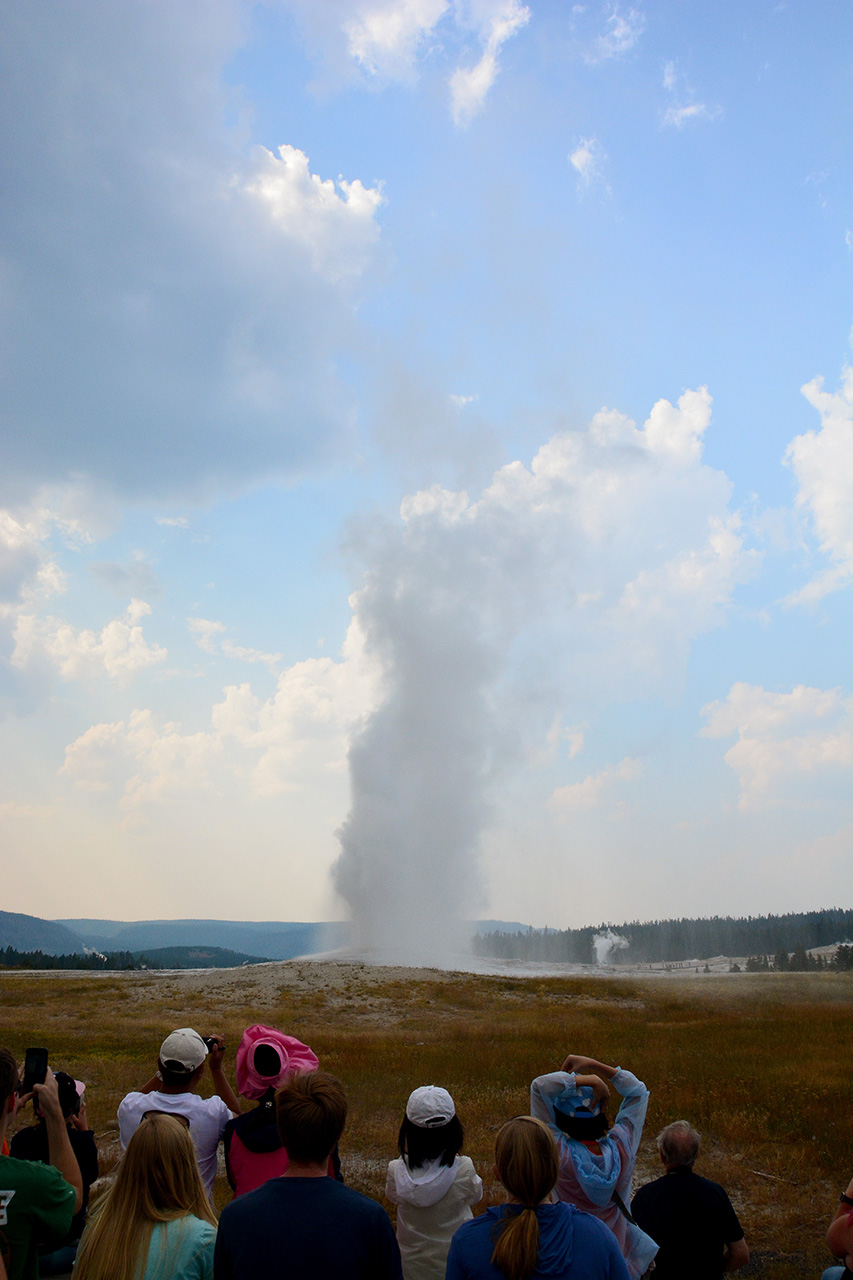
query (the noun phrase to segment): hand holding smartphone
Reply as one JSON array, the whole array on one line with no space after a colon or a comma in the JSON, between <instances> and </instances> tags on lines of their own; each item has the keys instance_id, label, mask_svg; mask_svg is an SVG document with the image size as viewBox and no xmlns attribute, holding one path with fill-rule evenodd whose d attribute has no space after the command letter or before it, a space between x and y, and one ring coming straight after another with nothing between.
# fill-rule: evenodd
<instances>
[{"instance_id":1,"label":"hand holding smartphone","mask_svg":"<svg viewBox=\"0 0 853 1280\"><path fill-rule=\"evenodd\" d=\"M43 1047L31 1047L26 1049L23 1078L19 1086L19 1095L25 1095L33 1092L34 1085L44 1083L46 1078L48 1063L48 1049Z\"/></svg>"}]
</instances>

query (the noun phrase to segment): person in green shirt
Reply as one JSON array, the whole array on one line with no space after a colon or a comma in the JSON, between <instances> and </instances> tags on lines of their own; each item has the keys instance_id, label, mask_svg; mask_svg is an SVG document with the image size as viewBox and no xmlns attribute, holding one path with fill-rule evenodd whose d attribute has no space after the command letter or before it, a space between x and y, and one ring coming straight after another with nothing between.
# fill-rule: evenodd
<instances>
[{"instance_id":1,"label":"person in green shirt","mask_svg":"<svg viewBox=\"0 0 853 1280\"><path fill-rule=\"evenodd\" d=\"M79 1167L70 1144L53 1073L48 1069L45 1083L35 1085L34 1090L47 1127L50 1164L44 1165L0 1155L0 1253L10 1280L38 1280L38 1244L61 1240L69 1231L73 1217L82 1205L83 1191ZM24 1105L33 1095L18 1096L19 1076L16 1060L10 1051L0 1047L0 1150L3 1145L8 1125L19 1106Z\"/></svg>"}]
</instances>

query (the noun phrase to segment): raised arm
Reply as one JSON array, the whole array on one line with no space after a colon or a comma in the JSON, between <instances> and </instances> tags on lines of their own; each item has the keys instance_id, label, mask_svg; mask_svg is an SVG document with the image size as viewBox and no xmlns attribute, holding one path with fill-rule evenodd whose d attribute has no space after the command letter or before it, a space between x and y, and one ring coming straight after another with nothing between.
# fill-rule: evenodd
<instances>
[{"instance_id":1,"label":"raised arm","mask_svg":"<svg viewBox=\"0 0 853 1280\"><path fill-rule=\"evenodd\" d=\"M56 1081L52 1071L48 1070L44 1084L35 1084L34 1088L40 1112L44 1115L47 1133L50 1162L73 1188L75 1192L75 1214L80 1210L83 1200L83 1189L80 1169L72 1148L60 1104Z\"/></svg>"},{"instance_id":2,"label":"raised arm","mask_svg":"<svg viewBox=\"0 0 853 1280\"><path fill-rule=\"evenodd\" d=\"M561 1066L561 1071L575 1073L592 1073L606 1080L612 1080L619 1068L611 1066L585 1056L569 1054Z\"/></svg>"},{"instance_id":3,"label":"raised arm","mask_svg":"<svg viewBox=\"0 0 853 1280\"><path fill-rule=\"evenodd\" d=\"M234 1115L240 1115L240 1104L224 1072L223 1061L226 1045L225 1037L220 1034L208 1037L215 1042L210 1048L208 1059L215 1092L222 1100Z\"/></svg>"}]
</instances>

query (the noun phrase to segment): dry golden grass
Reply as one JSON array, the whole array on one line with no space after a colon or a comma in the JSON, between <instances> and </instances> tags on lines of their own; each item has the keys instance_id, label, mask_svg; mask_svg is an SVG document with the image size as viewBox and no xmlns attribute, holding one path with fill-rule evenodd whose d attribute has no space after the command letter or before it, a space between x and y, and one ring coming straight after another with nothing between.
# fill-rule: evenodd
<instances>
[{"instance_id":1,"label":"dry golden grass","mask_svg":"<svg viewBox=\"0 0 853 1280\"><path fill-rule=\"evenodd\" d=\"M748 1273L779 1280L818 1275L830 1260L822 1240L840 1189L853 1173L853 1086L848 1062L853 1024L853 974L807 974L635 979L487 977L416 970L405 976L356 966L289 963L215 974L0 975L4 1020L0 1040L20 1055L27 1044L48 1044L53 1064L88 1082L89 1115L109 1164L117 1152L115 1111L121 1097L152 1074L160 1039L175 1026L192 1025L202 1032L225 1031L232 1052L245 1026L255 1021L273 1024L304 1039L348 1088L351 1116L341 1148L347 1182L380 1199L408 1092L421 1083L439 1083L451 1090L467 1132L466 1148L486 1181L488 1199L499 1198L491 1178L494 1135L505 1118L527 1110L529 1081L537 1074L557 1068L567 1051L584 1053L629 1067L648 1083L652 1097L636 1182L659 1175L653 1135L674 1118L688 1118L704 1134L700 1172L726 1185L741 1217L754 1258ZM220 1206L229 1197L225 1183L216 1190Z\"/></svg>"}]
</instances>

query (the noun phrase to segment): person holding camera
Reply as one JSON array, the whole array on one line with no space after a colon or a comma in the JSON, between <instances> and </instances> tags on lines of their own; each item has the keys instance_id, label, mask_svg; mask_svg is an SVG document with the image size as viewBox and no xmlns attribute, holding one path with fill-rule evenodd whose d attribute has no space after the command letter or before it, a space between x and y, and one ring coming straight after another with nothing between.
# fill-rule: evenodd
<instances>
[{"instance_id":1,"label":"person holding camera","mask_svg":"<svg viewBox=\"0 0 853 1280\"><path fill-rule=\"evenodd\" d=\"M531 1084L531 1114L549 1126L556 1141L561 1167L556 1187L556 1196L601 1219L614 1232L632 1280L644 1275L659 1249L657 1243L636 1224L629 1212L634 1167L648 1105L649 1090L632 1072L584 1056L569 1054L559 1070L536 1078ZM611 1084L621 1099L620 1107L612 1125L606 1113Z\"/></svg>"},{"instance_id":2,"label":"person holding camera","mask_svg":"<svg viewBox=\"0 0 853 1280\"><path fill-rule=\"evenodd\" d=\"M217 1148L229 1120L240 1112L240 1105L224 1073L225 1038L218 1035L203 1038L190 1027L173 1031L160 1046L158 1071L140 1090L128 1093L119 1105L118 1116L121 1145L125 1148L146 1114L158 1112L186 1117L193 1141L200 1171L207 1193L211 1197L217 1166ZM215 1094L209 1098L198 1097L197 1092L208 1057Z\"/></svg>"},{"instance_id":3,"label":"person holding camera","mask_svg":"<svg viewBox=\"0 0 853 1280\"><path fill-rule=\"evenodd\" d=\"M35 1094L45 1119L49 1151L49 1166L0 1155L0 1252L10 1280L38 1280L38 1244L61 1240L69 1232L74 1216L82 1207L83 1191L80 1170L70 1144L53 1073L47 1068L43 1083L34 1082L33 1091L19 1096L19 1073L16 1060L10 1051L0 1047L0 1150L5 1139L7 1126L17 1109Z\"/></svg>"},{"instance_id":4,"label":"person holding camera","mask_svg":"<svg viewBox=\"0 0 853 1280\"><path fill-rule=\"evenodd\" d=\"M88 1125L86 1103L83 1093L85 1086L63 1071L56 1071L55 1076L60 1104L70 1143L79 1167L83 1186L83 1202L80 1210L75 1216L68 1234L59 1246L40 1252L39 1275L43 1277L66 1274L73 1265L78 1243L85 1225L90 1186L99 1177L98 1156L95 1135ZM46 1118L35 1098L33 1107L38 1123L18 1131L11 1141L10 1154L17 1159L49 1164L49 1140Z\"/></svg>"}]
</instances>

